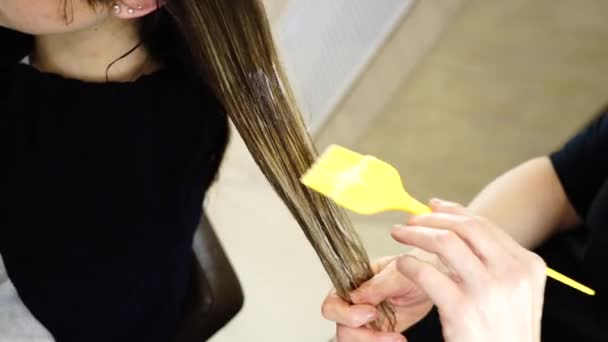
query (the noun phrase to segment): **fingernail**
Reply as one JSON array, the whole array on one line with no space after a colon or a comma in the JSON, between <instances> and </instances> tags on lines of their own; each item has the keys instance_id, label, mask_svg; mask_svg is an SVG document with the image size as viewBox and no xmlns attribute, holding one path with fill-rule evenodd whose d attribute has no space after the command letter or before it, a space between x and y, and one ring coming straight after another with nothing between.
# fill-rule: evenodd
<instances>
[{"instance_id":1,"label":"fingernail","mask_svg":"<svg viewBox=\"0 0 608 342\"><path fill-rule=\"evenodd\" d=\"M392 234L399 234L404 231L405 227L406 226L400 225L395 225L392 230L391 233Z\"/></svg>"},{"instance_id":2,"label":"fingernail","mask_svg":"<svg viewBox=\"0 0 608 342\"><path fill-rule=\"evenodd\" d=\"M443 201L437 198L433 198L430 200L430 204L433 205L442 205L443 203Z\"/></svg>"},{"instance_id":3,"label":"fingernail","mask_svg":"<svg viewBox=\"0 0 608 342\"><path fill-rule=\"evenodd\" d=\"M378 317L378 313L374 311L370 312L368 312L363 315L362 316L362 324L367 324L377 319Z\"/></svg>"},{"instance_id":4,"label":"fingernail","mask_svg":"<svg viewBox=\"0 0 608 342\"><path fill-rule=\"evenodd\" d=\"M418 216L416 215L411 215L407 218L409 219L405 222L409 225L414 225L417 220Z\"/></svg>"},{"instance_id":5,"label":"fingernail","mask_svg":"<svg viewBox=\"0 0 608 342\"><path fill-rule=\"evenodd\" d=\"M353 313L354 324L360 326L366 325L375 320L378 318L378 312L372 309L367 309L357 308Z\"/></svg>"},{"instance_id":6,"label":"fingernail","mask_svg":"<svg viewBox=\"0 0 608 342\"><path fill-rule=\"evenodd\" d=\"M360 294L356 293L352 293L351 292L350 299L354 304L358 304L361 303L362 299Z\"/></svg>"},{"instance_id":7,"label":"fingernail","mask_svg":"<svg viewBox=\"0 0 608 342\"><path fill-rule=\"evenodd\" d=\"M393 231L402 231L406 230L415 225L411 224L408 224L404 225L396 225L393 227Z\"/></svg>"}]
</instances>

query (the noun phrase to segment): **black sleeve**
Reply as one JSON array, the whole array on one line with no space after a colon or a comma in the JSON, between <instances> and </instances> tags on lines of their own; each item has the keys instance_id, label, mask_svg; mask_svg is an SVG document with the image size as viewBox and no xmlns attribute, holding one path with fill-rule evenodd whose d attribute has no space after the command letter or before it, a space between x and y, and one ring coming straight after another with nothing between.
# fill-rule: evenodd
<instances>
[{"instance_id":1,"label":"black sleeve","mask_svg":"<svg viewBox=\"0 0 608 342\"><path fill-rule=\"evenodd\" d=\"M0 66L16 63L28 55L31 50L33 42L33 38L28 35L0 27Z\"/></svg>"},{"instance_id":2,"label":"black sleeve","mask_svg":"<svg viewBox=\"0 0 608 342\"><path fill-rule=\"evenodd\" d=\"M444 341L442 333L442 329L437 308L433 307L429 314L420 321L403 333L403 334L407 339L408 342L442 342Z\"/></svg>"},{"instance_id":3,"label":"black sleeve","mask_svg":"<svg viewBox=\"0 0 608 342\"><path fill-rule=\"evenodd\" d=\"M552 163L570 202L581 217L585 217L593 200L608 174L608 115L604 112L595 121L568 142L564 147L550 155Z\"/></svg>"}]
</instances>

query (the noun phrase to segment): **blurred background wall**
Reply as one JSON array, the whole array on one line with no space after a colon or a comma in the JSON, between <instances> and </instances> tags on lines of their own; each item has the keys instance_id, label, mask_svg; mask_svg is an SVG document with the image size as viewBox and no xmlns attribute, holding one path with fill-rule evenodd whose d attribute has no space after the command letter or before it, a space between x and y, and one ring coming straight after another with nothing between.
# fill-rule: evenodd
<instances>
[{"instance_id":1,"label":"blurred background wall","mask_svg":"<svg viewBox=\"0 0 608 342\"><path fill-rule=\"evenodd\" d=\"M369 15L386 26L362 40L361 28L367 19L350 20L343 16L340 27L329 26L327 12L366 16L348 4L359 3L364 11L371 11L368 0L353 1L325 0L328 10L315 16L304 0L266 0L268 9L286 66L319 147L338 143L389 161L399 169L410 192L421 200L437 196L466 203L482 186L505 170L531 157L549 153L587 122L606 101L608 92L608 26L605 18L608 2L600 0L427 0L392 2L401 12L388 14L385 22L379 19L384 7ZM239 138L234 135L218 182L209 193L206 208L241 278L246 294L245 307L239 316L212 341L217 342L250 341L283 341L298 342L327 341L335 328L320 317L320 304L330 286L322 267L297 226L256 168ZM391 225L406 219L402 214L393 213L369 217L352 216L372 258L401 252L405 248L392 242L388 234ZM347 56L342 52L357 50L362 54L345 75L335 88L309 87L319 69ZM315 46L314 36L321 32L335 32L335 39L323 41L326 48L302 49L302 45ZM300 46L293 41L303 36ZM306 51L304 59L297 51Z\"/></svg>"}]
</instances>

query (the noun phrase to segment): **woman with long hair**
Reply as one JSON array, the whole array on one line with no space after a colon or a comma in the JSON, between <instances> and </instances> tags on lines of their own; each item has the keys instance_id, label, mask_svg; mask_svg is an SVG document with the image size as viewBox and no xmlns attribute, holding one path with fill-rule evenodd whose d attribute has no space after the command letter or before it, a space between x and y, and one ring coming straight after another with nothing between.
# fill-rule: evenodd
<instances>
[{"instance_id":1,"label":"woman with long hair","mask_svg":"<svg viewBox=\"0 0 608 342\"><path fill-rule=\"evenodd\" d=\"M46 0L42 1L0 0L0 152L3 162L0 184L5 201L0 214L0 250L7 272L27 310L59 341L171 341L184 309L187 285L191 275L192 241L205 193L216 175L228 140L228 118L233 122L262 171L293 214L319 256L341 298L348 300L350 291L372 276L367 257L345 214L326 199L305 189L297 180L317 156L279 62L261 0ZM390 308L383 304L381 309L390 326Z\"/></svg>"}]
</instances>

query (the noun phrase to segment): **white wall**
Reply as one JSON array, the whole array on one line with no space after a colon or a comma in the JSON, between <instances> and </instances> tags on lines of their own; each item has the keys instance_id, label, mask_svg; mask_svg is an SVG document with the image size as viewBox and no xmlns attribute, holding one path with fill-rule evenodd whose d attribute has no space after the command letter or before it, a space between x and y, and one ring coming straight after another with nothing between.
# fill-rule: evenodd
<instances>
[{"instance_id":1,"label":"white wall","mask_svg":"<svg viewBox=\"0 0 608 342\"><path fill-rule=\"evenodd\" d=\"M272 22L275 22L280 16L287 5L289 1L290 0L263 0L263 2L269 17Z\"/></svg>"},{"instance_id":2,"label":"white wall","mask_svg":"<svg viewBox=\"0 0 608 342\"><path fill-rule=\"evenodd\" d=\"M406 17L402 20L394 32L355 83L352 84L347 95L332 113L329 119L315 135L317 146L321 149L330 144L337 144L353 147L367 130L370 124L383 112L386 105L397 95L402 84L408 81L409 77L441 38L445 30L466 4L468 0L418 0L409 10Z\"/></svg>"},{"instance_id":3,"label":"white wall","mask_svg":"<svg viewBox=\"0 0 608 342\"><path fill-rule=\"evenodd\" d=\"M295 92L308 120L311 131L315 132L320 128L376 54L416 0L384 0L380 1L360 0L292 0L284 10L275 26L276 39Z\"/></svg>"}]
</instances>

